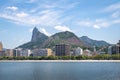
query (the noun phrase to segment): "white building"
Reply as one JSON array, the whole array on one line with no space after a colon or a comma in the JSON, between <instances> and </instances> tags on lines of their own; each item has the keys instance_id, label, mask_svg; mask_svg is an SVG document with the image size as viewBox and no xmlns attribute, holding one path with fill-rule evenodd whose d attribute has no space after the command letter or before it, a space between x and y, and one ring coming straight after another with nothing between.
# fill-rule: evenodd
<instances>
[{"instance_id":1,"label":"white building","mask_svg":"<svg viewBox=\"0 0 120 80\"><path fill-rule=\"evenodd\" d=\"M109 46L108 49L108 54L112 54L112 46Z\"/></svg>"},{"instance_id":2,"label":"white building","mask_svg":"<svg viewBox=\"0 0 120 80\"><path fill-rule=\"evenodd\" d=\"M27 49L25 49L21 51L21 56L30 56L31 52L31 50Z\"/></svg>"},{"instance_id":3,"label":"white building","mask_svg":"<svg viewBox=\"0 0 120 80\"><path fill-rule=\"evenodd\" d=\"M13 57L14 56L16 57L21 56L21 54L22 48L16 48L18 49L14 49L13 53Z\"/></svg>"},{"instance_id":4,"label":"white building","mask_svg":"<svg viewBox=\"0 0 120 80\"><path fill-rule=\"evenodd\" d=\"M30 56L31 52L31 50L27 49L17 48L16 50L15 48L13 55L17 57L20 56Z\"/></svg>"},{"instance_id":5,"label":"white building","mask_svg":"<svg viewBox=\"0 0 120 80\"><path fill-rule=\"evenodd\" d=\"M77 48L76 49L74 53L75 53L75 56L78 56L83 54L83 49L79 47Z\"/></svg>"}]
</instances>

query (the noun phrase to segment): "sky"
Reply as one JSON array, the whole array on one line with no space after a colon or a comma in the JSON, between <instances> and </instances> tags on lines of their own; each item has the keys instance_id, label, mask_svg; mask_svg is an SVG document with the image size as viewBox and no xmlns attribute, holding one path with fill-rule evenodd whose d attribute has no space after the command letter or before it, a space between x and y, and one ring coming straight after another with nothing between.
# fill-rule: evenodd
<instances>
[{"instance_id":1,"label":"sky","mask_svg":"<svg viewBox=\"0 0 120 80\"><path fill-rule=\"evenodd\" d=\"M70 31L74 33L79 37L83 36L87 36L95 40L104 40L108 42L108 43L115 44L120 40L120 0L0 0L0 40L3 44L4 48L7 48L12 49L18 46L30 41L31 40L32 32L33 28L36 26L39 30L40 31L48 36L50 36L56 33L64 31Z\"/></svg>"}]
</instances>

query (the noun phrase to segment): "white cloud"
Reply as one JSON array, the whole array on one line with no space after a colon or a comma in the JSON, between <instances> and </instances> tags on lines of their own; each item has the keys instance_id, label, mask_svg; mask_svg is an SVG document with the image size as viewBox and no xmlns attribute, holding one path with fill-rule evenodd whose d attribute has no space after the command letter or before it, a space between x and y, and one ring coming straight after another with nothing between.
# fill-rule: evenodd
<instances>
[{"instance_id":1,"label":"white cloud","mask_svg":"<svg viewBox=\"0 0 120 80\"><path fill-rule=\"evenodd\" d=\"M44 8L48 8L48 9L57 7L58 5L54 3L52 3L52 5L45 4L41 6Z\"/></svg>"},{"instance_id":2,"label":"white cloud","mask_svg":"<svg viewBox=\"0 0 120 80\"><path fill-rule=\"evenodd\" d=\"M95 28L100 29L100 26L99 26L95 24L95 25L92 26Z\"/></svg>"},{"instance_id":3,"label":"white cloud","mask_svg":"<svg viewBox=\"0 0 120 80\"><path fill-rule=\"evenodd\" d=\"M19 13L17 13L16 16L20 18L23 18L28 16L28 14L23 12Z\"/></svg>"},{"instance_id":4,"label":"white cloud","mask_svg":"<svg viewBox=\"0 0 120 80\"><path fill-rule=\"evenodd\" d=\"M111 14L110 15L110 16L103 19L103 18L99 19L91 20L93 19L89 20L91 19L82 20L77 23L79 26L90 27L92 27L98 29L112 26L116 24L120 24L120 1L119 3L113 4L101 10L103 11L102 12Z\"/></svg>"},{"instance_id":5,"label":"white cloud","mask_svg":"<svg viewBox=\"0 0 120 80\"><path fill-rule=\"evenodd\" d=\"M112 16L114 18L120 18L120 11L117 11L113 13Z\"/></svg>"},{"instance_id":6,"label":"white cloud","mask_svg":"<svg viewBox=\"0 0 120 80\"><path fill-rule=\"evenodd\" d=\"M86 20L84 21L79 21L77 24L81 26L87 26L88 27L92 25L92 22L90 20Z\"/></svg>"},{"instance_id":7,"label":"white cloud","mask_svg":"<svg viewBox=\"0 0 120 80\"><path fill-rule=\"evenodd\" d=\"M17 23L27 25L37 25L48 26L52 26L56 25L61 22L59 19L60 15L61 17L60 12L52 10L46 10L48 11L44 10L42 11L40 11L39 14L37 12L36 15L32 14L31 16L31 14L20 11L14 12L8 12L0 13L0 17L7 19L15 23Z\"/></svg>"},{"instance_id":8,"label":"white cloud","mask_svg":"<svg viewBox=\"0 0 120 80\"><path fill-rule=\"evenodd\" d=\"M0 30L0 34L8 33L7 32L8 30Z\"/></svg>"},{"instance_id":9,"label":"white cloud","mask_svg":"<svg viewBox=\"0 0 120 80\"><path fill-rule=\"evenodd\" d=\"M28 16L26 17L27 16L22 14L21 16L20 13L15 13L13 14L9 15L11 14L0 14L0 17L10 20L12 22L23 25L24 24L28 24L26 25L31 24L32 24L32 21L30 20L33 20L29 17Z\"/></svg>"},{"instance_id":10,"label":"white cloud","mask_svg":"<svg viewBox=\"0 0 120 80\"><path fill-rule=\"evenodd\" d=\"M43 28L40 28L40 31L46 35L49 36L50 36L52 35Z\"/></svg>"},{"instance_id":11,"label":"white cloud","mask_svg":"<svg viewBox=\"0 0 120 80\"><path fill-rule=\"evenodd\" d=\"M103 19L97 19L95 20L82 20L77 23L79 26L88 27L92 27L98 29L102 28L109 27L115 24L119 24L120 23L120 19L115 20Z\"/></svg>"},{"instance_id":12,"label":"white cloud","mask_svg":"<svg viewBox=\"0 0 120 80\"><path fill-rule=\"evenodd\" d=\"M74 2L70 3L69 4L67 0L66 1L64 0L59 0L57 1L58 0L54 1L54 4L53 2L51 3L48 2L47 4L42 4L42 6L40 7L47 9L54 9L55 8L62 9L66 10L71 9L75 7L80 3L78 2Z\"/></svg>"},{"instance_id":13,"label":"white cloud","mask_svg":"<svg viewBox=\"0 0 120 80\"><path fill-rule=\"evenodd\" d=\"M30 28L29 31L31 34L33 30L33 28Z\"/></svg>"},{"instance_id":14,"label":"white cloud","mask_svg":"<svg viewBox=\"0 0 120 80\"><path fill-rule=\"evenodd\" d=\"M120 2L118 2L113 4L112 4L105 7L101 10L99 11L101 12L108 15L108 18L115 19L113 18L119 19L120 17ZM106 17L107 17L107 16L106 15Z\"/></svg>"},{"instance_id":15,"label":"white cloud","mask_svg":"<svg viewBox=\"0 0 120 80\"><path fill-rule=\"evenodd\" d=\"M61 31L72 31L69 27L65 26L55 26L54 28Z\"/></svg>"},{"instance_id":16,"label":"white cloud","mask_svg":"<svg viewBox=\"0 0 120 80\"><path fill-rule=\"evenodd\" d=\"M34 25L49 26L61 25L65 23L67 21L66 18L67 17L61 18L65 15L63 15L65 11L66 12L69 8L70 9L76 6L77 4L78 6L78 2L69 3L68 5L67 1L62 1L64 0L59 1L55 1L54 3L50 1L43 1L45 0L41 1L31 8L32 7L21 9L23 8L18 9L18 8L14 6L8 7L8 9L12 9L17 11L4 10L1 10L0 17L1 18L7 19L12 22L15 23L23 25ZM36 2L39 0L28 0L24 3L31 3ZM64 2L65 2L64 4L60 4ZM57 10L54 8L58 8ZM39 3L42 2L44 3ZM67 7L66 5L67 2Z\"/></svg>"},{"instance_id":17,"label":"white cloud","mask_svg":"<svg viewBox=\"0 0 120 80\"><path fill-rule=\"evenodd\" d=\"M113 4L108 6L101 10L103 11L101 12L108 13L111 15L111 18L120 18L120 2Z\"/></svg>"},{"instance_id":18,"label":"white cloud","mask_svg":"<svg viewBox=\"0 0 120 80\"><path fill-rule=\"evenodd\" d=\"M10 7L6 7L6 9L13 10L13 11L18 10L18 7L12 6L8 6Z\"/></svg>"},{"instance_id":19,"label":"white cloud","mask_svg":"<svg viewBox=\"0 0 120 80\"><path fill-rule=\"evenodd\" d=\"M28 0L27 3L33 3L37 1L38 0Z\"/></svg>"},{"instance_id":20,"label":"white cloud","mask_svg":"<svg viewBox=\"0 0 120 80\"><path fill-rule=\"evenodd\" d=\"M115 21L114 19L112 23L115 24L120 24L120 19L116 19Z\"/></svg>"},{"instance_id":21,"label":"white cloud","mask_svg":"<svg viewBox=\"0 0 120 80\"><path fill-rule=\"evenodd\" d=\"M113 4L112 4L108 6L101 10L103 11L100 11L104 13L105 14L109 14L107 15L109 16L104 19L100 18L102 19L90 20L92 21L88 20L90 21L84 20L83 21L84 23L88 22L90 23L89 26L89 27L93 27L97 29L104 28L105 27L109 27L116 24L120 24L120 2L117 3ZM82 25L80 20L79 24ZM83 26L87 26L84 24L83 24Z\"/></svg>"},{"instance_id":22,"label":"white cloud","mask_svg":"<svg viewBox=\"0 0 120 80\"><path fill-rule=\"evenodd\" d=\"M105 12L109 12L117 10L120 10L120 2L115 4L110 5L101 11Z\"/></svg>"}]
</instances>

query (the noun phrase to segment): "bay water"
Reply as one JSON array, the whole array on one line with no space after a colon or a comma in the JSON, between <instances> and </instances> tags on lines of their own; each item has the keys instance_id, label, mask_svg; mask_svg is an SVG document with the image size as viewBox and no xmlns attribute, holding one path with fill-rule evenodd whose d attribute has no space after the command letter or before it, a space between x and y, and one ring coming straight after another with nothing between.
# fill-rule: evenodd
<instances>
[{"instance_id":1,"label":"bay water","mask_svg":"<svg viewBox=\"0 0 120 80\"><path fill-rule=\"evenodd\" d=\"M120 80L120 63L118 62L0 62L0 80Z\"/></svg>"}]
</instances>

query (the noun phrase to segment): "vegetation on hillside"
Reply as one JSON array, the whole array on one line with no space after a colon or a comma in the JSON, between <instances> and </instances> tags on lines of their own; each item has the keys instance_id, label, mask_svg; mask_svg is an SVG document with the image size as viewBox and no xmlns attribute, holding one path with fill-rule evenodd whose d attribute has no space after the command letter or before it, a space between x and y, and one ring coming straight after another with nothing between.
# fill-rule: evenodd
<instances>
[{"instance_id":1,"label":"vegetation on hillside","mask_svg":"<svg viewBox=\"0 0 120 80\"><path fill-rule=\"evenodd\" d=\"M94 40L86 36L83 36L79 38L88 45L92 47L94 46L99 47L104 47L112 45L106 42L107 41L98 40Z\"/></svg>"},{"instance_id":2,"label":"vegetation on hillside","mask_svg":"<svg viewBox=\"0 0 120 80\"><path fill-rule=\"evenodd\" d=\"M57 34L53 35L53 37L57 35L58 37L59 35L59 38L63 39L67 39L75 36L75 37L79 39L74 33L67 31L65 32L55 33Z\"/></svg>"}]
</instances>

